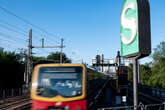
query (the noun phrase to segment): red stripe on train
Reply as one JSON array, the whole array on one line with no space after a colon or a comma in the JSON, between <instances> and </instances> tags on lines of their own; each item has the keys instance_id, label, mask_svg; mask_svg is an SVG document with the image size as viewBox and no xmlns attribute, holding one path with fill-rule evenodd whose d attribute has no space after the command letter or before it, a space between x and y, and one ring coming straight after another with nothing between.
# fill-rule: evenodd
<instances>
[{"instance_id":1,"label":"red stripe on train","mask_svg":"<svg viewBox=\"0 0 165 110\"><path fill-rule=\"evenodd\" d=\"M32 106L31 110L48 110L48 107L51 107L49 106L54 107L64 107L68 108L69 106L69 110L87 110L87 102L84 98L83 100L74 101L66 102L48 102L44 101L32 100Z\"/></svg>"}]
</instances>

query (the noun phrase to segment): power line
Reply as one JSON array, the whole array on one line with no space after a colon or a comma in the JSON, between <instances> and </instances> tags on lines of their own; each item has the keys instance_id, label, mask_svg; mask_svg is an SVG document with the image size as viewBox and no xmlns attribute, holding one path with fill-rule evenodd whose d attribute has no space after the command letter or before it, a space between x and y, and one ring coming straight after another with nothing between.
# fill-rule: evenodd
<instances>
[{"instance_id":1,"label":"power line","mask_svg":"<svg viewBox=\"0 0 165 110\"><path fill-rule=\"evenodd\" d=\"M7 29L7 30L15 32L15 33L20 34L26 37L29 35L26 35L26 33L17 31L17 30L10 28L1 24L0 23L0 27ZM10 37L11 40L12 36L2 33L0 34L4 34L2 35L5 36ZM20 37L16 37L20 40L22 40L26 41L26 38L24 40L21 36L21 39ZM34 40L36 41L35 38Z\"/></svg>"},{"instance_id":2,"label":"power line","mask_svg":"<svg viewBox=\"0 0 165 110\"><path fill-rule=\"evenodd\" d=\"M23 34L25 34L23 35L27 37L27 33L29 33L23 29L12 24L7 22L8 21L2 20L0 20L0 22L14 28L14 29L11 30L17 29L22 31L19 31ZM38 34L35 33L33 34L37 36L34 37L38 37L39 38L37 35L37 34L40 35L42 34L40 34L36 33ZM42 36L44 36L43 34Z\"/></svg>"},{"instance_id":3,"label":"power line","mask_svg":"<svg viewBox=\"0 0 165 110\"><path fill-rule=\"evenodd\" d=\"M26 44L21 41L21 44L16 42L16 40L12 39L9 38L9 35L5 35L5 34L0 33L0 36L3 36L3 39L0 37L1 41L3 41L3 42L0 42L0 44L3 48L9 48L10 51L12 48L26 48L26 46L24 44ZM5 39L5 38L9 38L9 39ZM5 36L5 37L4 37ZM22 45L21 45L22 44Z\"/></svg>"},{"instance_id":4,"label":"power line","mask_svg":"<svg viewBox=\"0 0 165 110\"><path fill-rule=\"evenodd\" d=\"M0 20L1 23L6 24L11 27L15 28L19 30L22 30L24 32L22 33L27 33L27 31L26 31L21 28L7 22L8 21Z\"/></svg>"},{"instance_id":5,"label":"power line","mask_svg":"<svg viewBox=\"0 0 165 110\"><path fill-rule=\"evenodd\" d=\"M64 40L62 38L61 41L61 45L55 46L44 46L44 39L42 39L42 46L33 46L30 48L60 48L61 49L60 56L60 63L63 63L62 54L63 49L65 46L63 44ZM32 39L30 39L31 41L32 43Z\"/></svg>"},{"instance_id":6,"label":"power line","mask_svg":"<svg viewBox=\"0 0 165 110\"><path fill-rule=\"evenodd\" d=\"M44 53L47 54L51 53L51 52L44 49L44 47L41 51L39 48L34 48L35 53L34 51L35 54ZM36 50L38 50L37 53L36 52Z\"/></svg>"},{"instance_id":7,"label":"power line","mask_svg":"<svg viewBox=\"0 0 165 110\"><path fill-rule=\"evenodd\" d=\"M8 38L10 39L8 40L12 40L16 42L16 37L13 39L13 37L7 34L0 32L0 36L4 36ZM22 39L21 38L17 38L17 40L20 40L22 44Z\"/></svg>"},{"instance_id":8,"label":"power line","mask_svg":"<svg viewBox=\"0 0 165 110\"><path fill-rule=\"evenodd\" d=\"M20 34L21 34L26 37L27 35L26 34L15 30L5 26L1 24L0 23L0 27L1 27L14 32Z\"/></svg>"},{"instance_id":9,"label":"power line","mask_svg":"<svg viewBox=\"0 0 165 110\"><path fill-rule=\"evenodd\" d=\"M58 37L53 34L48 32L42 28L34 24L33 24L29 21L21 17L10 11L6 9L1 6L0 5L0 9L9 14L24 22L27 24L28 24L41 31L47 34L47 35L54 36L57 38ZM57 41L57 43L58 43L58 42Z\"/></svg>"},{"instance_id":10,"label":"power line","mask_svg":"<svg viewBox=\"0 0 165 110\"><path fill-rule=\"evenodd\" d=\"M72 47L67 46L67 48L71 51L69 51L72 55L71 59L73 59L71 60L78 62L76 61L80 61L81 64L83 59L84 60L82 56L78 54L78 52L74 49L70 48ZM70 39L69 41L68 39L66 40L65 38L66 42L67 45L72 44ZM87 57L89 58L85 57L85 59L93 59L91 58ZM74 56L74 57L73 58L73 56Z\"/></svg>"},{"instance_id":11,"label":"power line","mask_svg":"<svg viewBox=\"0 0 165 110\"><path fill-rule=\"evenodd\" d=\"M10 26L10 28L7 27L3 25L1 26L11 31L22 34L26 37L29 36L27 34L29 33L23 29L12 24L4 20L0 20L0 22L8 26ZM16 28L18 30L20 31L15 31ZM34 37L38 37L39 38L37 35ZM12 29L13 27L14 29ZM11 27L12 27L12 28L11 29Z\"/></svg>"},{"instance_id":12,"label":"power line","mask_svg":"<svg viewBox=\"0 0 165 110\"><path fill-rule=\"evenodd\" d=\"M5 28L11 31L22 34L26 37L27 37L27 32L21 28L16 26L12 24L7 22L8 21L2 20L0 20L0 22L8 26L10 26L10 28L7 27L1 24L1 27ZM37 37L40 38L36 35L36 33L34 33L36 38ZM21 30L22 31L16 31L15 29ZM40 34L38 34L37 32L38 35L42 35ZM13 27L14 29L12 29ZM43 34L42 36L44 36ZM12 28L11 29L11 27L12 27ZM35 39L35 41L36 41L36 40Z\"/></svg>"},{"instance_id":13,"label":"power line","mask_svg":"<svg viewBox=\"0 0 165 110\"><path fill-rule=\"evenodd\" d=\"M6 44L6 46L10 45L10 47L20 47L22 48L24 46L16 43L15 42L14 40L7 39L9 40L5 39L4 41L4 39L0 40L7 43L1 43L0 44L2 44L3 48ZM1 38L0 37L0 39L1 39ZM13 46L11 46L11 45L12 45ZM25 45L25 47L26 47L26 46Z\"/></svg>"},{"instance_id":14,"label":"power line","mask_svg":"<svg viewBox=\"0 0 165 110\"><path fill-rule=\"evenodd\" d=\"M50 35L50 37L49 38L53 36L55 36L57 38L57 36L55 36L54 34L48 32L42 28L34 24L33 24L31 22L15 14L16 14L4 8L2 6L0 6L0 9L7 13L17 18L18 19L24 22L25 23L31 25L32 26L35 28L41 31L41 32L46 33L47 35ZM9 24L9 23L6 23L6 24ZM15 27L15 26L12 26L12 27ZM56 41L59 44L59 42ZM11 26L11 25L10 25ZM11 29L10 29L11 30ZM25 31L24 31L25 32ZM52 40L52 39L51 39ZM54 39L53 40L54 40Z\"/></svg>"},{"instance_id":15,"label":"power line","mask_svg":"<svg viewBox=\"0 0 165 110\"><path fill-rule=\"evenodd\" d=\"M5 24L5 25L0 24L0 27L4 28L10 31L12 31L19 34L22 34L24 36L27 37L28 35L26 34L27 32L21 28L18 27L12 24L8 23L7 21L4 21L4 20L0 20L1 23ZM21 31L17 31L17 30L15 30L15 29L21 30ZM10 28L8 27L7 26L10 26ZM36 39L33 40L37 41ZM38 37L38 36L35 36L35 37ZM25 40L24 38L23 40ZM8 25L6 26L6 25ZM11 27L13 27L11 28ZM14 29L13 29L14 28Z\"/></svg>"}]
</instances>

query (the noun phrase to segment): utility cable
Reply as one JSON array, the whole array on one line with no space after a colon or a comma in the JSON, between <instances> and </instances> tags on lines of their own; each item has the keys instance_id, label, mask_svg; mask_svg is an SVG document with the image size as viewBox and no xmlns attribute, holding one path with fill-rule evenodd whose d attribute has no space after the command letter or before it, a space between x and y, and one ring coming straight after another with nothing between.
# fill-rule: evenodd
<instances>
[{"instance_id":1,"label":"utility cable","mask_svg":"<svg viewBox=\"0 0 165 110\"><path fill-rule=\"evenodd\" d=\"M58 37L53 34L48 32L42 28L34 24L33 24L29 21L23 18L8 10L1 6L0 5L0 9L9 14L13 16L27 24L28 24L41 31L47 34L47 35L54 36L57 38ZM58 42L57 41L57 43L58 43Z\"/></svg>"}]
</instances>

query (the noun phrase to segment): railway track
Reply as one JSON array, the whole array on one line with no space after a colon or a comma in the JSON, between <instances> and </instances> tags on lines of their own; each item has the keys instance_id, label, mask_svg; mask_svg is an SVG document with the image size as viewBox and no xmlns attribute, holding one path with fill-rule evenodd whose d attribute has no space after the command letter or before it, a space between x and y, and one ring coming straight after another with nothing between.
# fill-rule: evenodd
<instances>
[{"instance_id":1,"label":"railway track","mask_svg":"<svg viewBox=\"0 0 165 110\"><path fill-rule=\"evenodd\" d=\"M31 105L31 101L29 97L30 96L16 96L18 97L14 97L12 98L6 99L3 101L1 101L0 108L0 110L29 110Z\"/></svg>"}]
</instances>

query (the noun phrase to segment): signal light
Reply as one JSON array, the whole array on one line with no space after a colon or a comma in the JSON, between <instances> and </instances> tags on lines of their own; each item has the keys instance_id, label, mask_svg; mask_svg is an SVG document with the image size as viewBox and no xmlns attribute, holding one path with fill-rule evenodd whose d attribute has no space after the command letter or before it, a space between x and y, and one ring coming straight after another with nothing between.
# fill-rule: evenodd
<instances>
[{"instance_id":1,"label":"signal light","mask_svg":"<svg viewBox=\"0 0 165 110\"><path fill-rule=\"evenodd\" d=\"M116 70L116 75L120 74L119 73L119 70L117 68Z\"/></svg>"},{"instance_id":2,"label":"signal light","mask_svg":"<svg viewBox=\"0 0 165 110\"><path fill-rule=\"evenodd\" d=\"M116 62L118 65L118 56L116 56Z\"/></svg>"},{"instance_id":3,"label":"signal light","mask_svg":"<svg viewBox=\"0 0 165 110\"><path fill-rule=\"evenodd\" d=\"M124 69L122 69L122 73L124 73Z\"/></svg>"}]
</instances>

